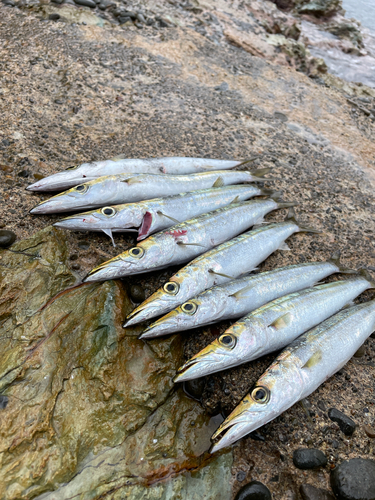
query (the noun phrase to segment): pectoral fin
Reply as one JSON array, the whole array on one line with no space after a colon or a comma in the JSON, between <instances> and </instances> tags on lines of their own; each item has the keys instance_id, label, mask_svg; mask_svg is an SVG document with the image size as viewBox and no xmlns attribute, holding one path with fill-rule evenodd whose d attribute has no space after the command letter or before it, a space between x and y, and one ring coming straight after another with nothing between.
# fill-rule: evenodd
<instances>
[{"instance_id":1,"label":"pectoral fin","mask_svg":"<svg viewBox=\"0 0 375 500\"><path fill-rule=\"evenodd\" d=\"M287 326L291 323L292 317L293 316L289 313L286 313L286 314L278 318L268 326L275 328L277 330L279 330Z\"/></svg>"},{"instance_id":2,"label":"pectoral fin","mask_svg":"<svg viewBox=\"0 0 375 500\"><path fill-rule=\"evenodd\" d=\"M214 271L215 270L210 269L209 272L213 274L227 278L231 280L235 279L234 278L225 274Z\"/></svg>"},{"instance_id":3,"label":"pectoral fin","mask_svg":"<svg viewBox=\"0 0 375 500\"><path fill-rule=\"evenodd\" d=\"M143 182L137 178L139 177L131 177L127 179L126 179L120 182L124 182L128 184L128 185L132 185L133 184Z\"/></svg>"},{"instance_id":4,"label":"pectoral fin","mask_svg":"<svg viewBox=\"0 0 375 500\"><path fill-rule=\"evenodd\" d=\"M322 357L322 352L319 350L313 353L313 354L308 360L302 367L303 368L311 368L321 361Z\"/></svg>"},{"instance_id":5,"label":"pectoral fin","mask_svg":"<svg viewBox=\"0 0 375 500\"><path fill-rule=\"evenodd\" d=\"M212 187L215 188L223 187L224 185L224 181L222 177L218 177L214 183Z\"/></svg>"},{"instance_id":6,"label":"pectoral fin","mask_svg":"<svg viewBox=\"0 0 375 500\"><path fill-rule=\"evenodd\" d=\"M279 250L288 251L290 251L291 250L289 246L288 246L286 242L284 242L279 246Z\"/></svg>"},{"instance_id":7,"label":"pectoral fin","mask_svg":"<svg viewBox=\"0 0 375 500\"><path fill-rule=\"evenodd\" d=\"M106 235L110 237L111 240L114 247L116 247L115 243L113 238L112 231L111 229L102 229L102 230Z\"/></svg>"},{"instance_id":8,"label":"pectoral fin","mask_svg":"<svg viewBox=\"0 0 375 500\"><path fill-rule=\"evenodd\" d=\"M196 243L185 243L181 241L178 241L177 244L181 246L196 246L200 247L205 248L204 245L203 245Z\"/></svg>"},{"instance_id":9,"label":"pectoral fin","mask_svg":"<svg viewBox=\"0 0 375 500\"><path fill-rule=\"evenodd\" d=\"M161 211L157 211L157 213L159 216L163 216L178 224L181 222L176 219L168 215L167 215Z\"/></svg>"},{"instance_id":10,"label":"pectoral fin","mask_svg":"<svg viewBox=\"0 0 375 500\"><path fill-rule=\"evenodd\" d=\"M238 203L241 201L239 195L238 195L232 200L231 204Z\"/></svg>"},{"instance_id":11,"label":"pectoral fin","mask_svg":"<svg viewBox=\"0 0 375 500\"><path fill-rule=\"evenodd\" d=\"M254 285L250 285L246 287L245 287L230 295L230 297L234 297L237 299L239 299L245 296L246 296L247 291L249 291L253 286Z\"/></svg>"}]
</instances>

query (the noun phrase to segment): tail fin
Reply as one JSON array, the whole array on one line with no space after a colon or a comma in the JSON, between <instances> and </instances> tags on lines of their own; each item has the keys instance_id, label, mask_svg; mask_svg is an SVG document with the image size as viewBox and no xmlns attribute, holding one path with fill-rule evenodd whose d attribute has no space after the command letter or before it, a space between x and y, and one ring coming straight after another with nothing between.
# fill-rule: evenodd
<instances>
[{"instance_id":1,"label":"tail fin","mask_svg":"<svg viewBox=\"0 0 375 500\"><path fill-rule=\"evenodd\" d=\"M235 166L238 167L239 167L251 162L254 161L260 157L257 155L255 156L253 156L247 159L241 160L241 162L237 165Z\"/></svg>"},{"instance_id":2,"label":"tail fin","mask_svg":"<svg viewBox=\"0 0 375 500\"><path fill-rule=\"evenodd\" d=\"M291 208L299 204L296 202L278 202L278 207L279 209L286 208ZM275 200L273 201L278 201L273 198L273 197L271 198Z\"/></svg>"},{"instance_id":3,"label":"tail fin","mask_svg":"<svg viewBox=\"0 0 375 500\"><path fill-rule=\"evenodd\" d=\"M272 189L265 188L261 188L260 191L260 195L268 196L275 200L274 195L281 195L281 191L276 191Z\"/></svg>"},{"instance_id":4,"label":"tail fin","mask_svg":"<svg viewBox=\"0 0 375 500\"><path fill-rule=\"evenodd\" d=\"M322 234L323 232L319 230L312 228L303 226L296 218L296 215L294 210L293 207L290 207L287 215L284 221L289 221L293 222L298 226L299 230L299 232L307 232L311 233Z\"/></svg>"},{"instance_id":5,"label":"tail fin","mask_svg":"<svg viewBox=\"0 0 375 500\"><path fill-rule=\"evenodd\" d=\"M361 277L362 276L370 283L371 287L371 288L375 288L375 281L373 277L371 275L368 270L364 268L360 268L358 271L358 273Z\"/></svg>"},{"instance_id":6,"label":"tail fin","mask_svg":"<svg viewBox=\"0 0 375 500\"><path fill-rule=\"evenodd\" d=\"M259 169L250 171L250 174L258 180L273 180L264 178L264 175L268 174L272 169L270 168L262 168L264 169Z\"/></svg>"},{"instance_id":7,"label":"tail fin","mask_svg":"<svg viewBox=\"0 0 375 500\"><path fill-rule=\"evenodd\" d=\"M331 258L327 261L338 267L340 273L347 274L357 274L357 271L346 267L342 265L340 261L341 253L340 251L336 251L331 257Z\"/></svg>"}]
</instances>

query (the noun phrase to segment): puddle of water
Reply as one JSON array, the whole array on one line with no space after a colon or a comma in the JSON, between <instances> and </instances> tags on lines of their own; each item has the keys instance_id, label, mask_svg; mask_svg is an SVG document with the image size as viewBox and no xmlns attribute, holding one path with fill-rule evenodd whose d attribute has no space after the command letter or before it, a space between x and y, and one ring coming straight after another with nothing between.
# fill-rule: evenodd
<instances>
[{"instance_id":1,"label":"puddle of water","mask_svg":"<svg viewBox=\"0 0 375 500\"><path fill-rule=\"evenodd\" d=\"M354 18L361 22L362 26L363 26L375 32L375 4L374 0L342 0L343 7L346 12L346 18Z\"/></svg>"}]
</instances>

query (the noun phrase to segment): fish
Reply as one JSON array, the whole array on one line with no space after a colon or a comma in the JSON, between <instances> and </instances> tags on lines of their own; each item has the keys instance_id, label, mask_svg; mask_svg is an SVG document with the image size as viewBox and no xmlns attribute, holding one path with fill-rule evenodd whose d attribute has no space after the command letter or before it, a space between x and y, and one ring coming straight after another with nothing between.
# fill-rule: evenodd
<instances>
[{"instance_id":1,"label":"fish","mask_svg":"<svg viewBox=\"0 0 375 500\"><path fill-rule=\"evenodd\" d=\"M171 226L202 214L235 202L244 201L255 196L264 195L275 197L276 193L270 189L260 188L255 185L249 184L247 185L231 185L220 188L213 188L183 193L171 196L138 202L104 207L96 210L69 216L54 224L54 226L75 231L102 231L110 237L114 245L112 232L138 231L138 241L145 239L149 235L167 228Z\"/></svg>"},{"instance_id":2,"label":"fish","mask_svg":"<svg viewBox=\"0 0 375 500\"><path fill-rule=\"evenodd\" d=\"M143 174L123 174L101 177L97 179L77 186L52 197L33 208L29 213L36 214L43 214L75 211L111 205L141 201L158 197L163 197L203 189L219 187L247 182L265 181L263 175L271 170L267 168L250 172L242 171L220 171L174 176Z\"/></svg>"},{"instance_id":3,"label":"fish","mask_svg":"<svg viewBox=\"0 0 375 500\"><path fill-rule=\"evenodd\" d=\"M140 335L139 339L147 339L204 326L224 320L241 318L248 313L277 298L312 286L333 273L350 273L354 272L341 265L339 253L335 253L327 262L315 262L291 265L255 275L244 277L209 289L179 306L165 316L153 323Z\"/></svg>"},{"instance_id":4,"label":"fish","mask_svg":"<svg viewBox=\"0 0 375 500\"><path fill-rule=\"evenodd\" d=\"M270 198L263 200L253 200L229 205L173 226L152 236L141 242L137 246L130 249L102 264L90 272L84 281L98 281L118 278L164 268L173 265L185 263L241 233L261 220L270 211L280 208L289 208L295 203L281 203Z\"/></svg>"},{"instance_id":5,"label":"fish","mask_svg":"<svg viewBox=\"0 0 375 500\"><path fill-rule=\"evenodd\" d=\"M123 174L137 174L141 173L148 174L158 174L181 175L201 172L231 169L245 164L251 162L254 158L243 160L224 160L200 158L169 157L138 159L133 159L127 158L122 154L107 160L89 162L70 167L65 170L46 177L28 186L26 190L39 192L46 191L58 191L65 190L85 182L91 181L103 176Z\"/></svg>"},{"instance_id":6,"label":"fish","mask_svg":"<svg viewBox=\"0 0 375 500\"><path fill-rule=\"evenodd\" d=\"M363 276L346 280L342 280L309 288L274 300L250 313L232 325L214 341L179 368L173 381L180 382L197 378L237 366L283 348L309 329L317 325L349 304L362 292L373 287L373 283Z\"/></svg>"},{"instance_id":7,"label":"fish","mask_svg":"<svg viewBox=\"0 0 375 500\"><path fill-rule=\"evenodd\" d=\"M289 213L286 221L279 223L274 223L262 226L247 232L225 243L195 259L175 274L160 288L141 304L132 311L128 317L124 327L136 324L140 322L166 313L203 291L214 286L234 279L249 273L260 263L276 250L281 249L289 249L285 242L288 237L297 232L320 232L313 229L304 227L296 221L293 214Z\"/></svg>"},{"instance_id":8,"label":"fish","mask_svg":"<svg viewBox=\"0 0 375 500\"><path fill-rule=\"evenodd\" d=\"M365 341L375 331L375 299L343 310L307 332L294 341L279 354L271 365L258 380L252 389L220 426L214 434L212 440L222 436L212 447L210 452L214 453L238 440L274 419L296 403L307 397L345 365Z\"/></svg>"}]
</instances>

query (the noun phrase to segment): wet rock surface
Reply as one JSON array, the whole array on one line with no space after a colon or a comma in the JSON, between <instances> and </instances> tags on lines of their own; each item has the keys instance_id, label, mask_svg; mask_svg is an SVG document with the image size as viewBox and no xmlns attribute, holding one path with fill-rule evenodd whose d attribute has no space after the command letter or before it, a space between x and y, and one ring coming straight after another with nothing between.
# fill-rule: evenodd
<instances>
[{"instance_id":1,"label":"wet rock surface","mask_svg":"<svg viewBox=\"0 0 375 500\"><path fill-rule=\"evenodd\" d=\"M337 423L340 428L341 431L347 436L351 436L355 430L356 426L355 422L349 417L345 415L345 414L334 408L332 408L328 411L328 415L331 420Z\"/></svg>"},{"instance_id":2,"label":"wet rock surface","mask_svg":"<svg viewBox=\"0 0 375 500\"><path fill-rule=\"evenodd\" d=\"M283 200L300 202L296 212L303 223L324 230L320 236L294 235L288 242L291 252L277 252L259 267L259 271L310 260L324 260L340 249L343 263L349 267L375 267L374 235L374 126L371 109L375 109L374 90L344 82L325 74L309 78L298 63L274 44L286 43L275 27L280 11L269 17L270 33L261 25L255 12L275 4L252 2L243 8L229 3L184 4L158 3L143 5L114 3L122 13L141 11L147 22L139 29L133 16L123 27L103 0L96 9L65 3L12 8L1 5L1 73L0 102L5 111L0 116L0 223L16 234L19 241L10 248L24 251L24 255L1 250L0 270L12 271L11 287L1 314L0 326L10 328L1 336L6 351L12 342L11 356L2 361L5 384L0 401L4 418L4 471L0 483L9 488L0 495L9 500L44 498L64 498L89 493L99 499L108 484L114 500L123 499L131 487L135 499L145 494L145 484L153 484L146 493L160 499L171 483L161 481L173 470L189 472L172 478L182 497L198 477L222 482L217 486L232 498L245 483L259 479L278 500L298 498L300 485L307 481L317 487L329 490L329 468L302 472L292 464L293 451L302 447L317 447L327 456L330 468L348 459L373 455L375 443L364 431L364 424L374 428L375 338L366 341L364 355L351 361L309 397L309 406L297 405L233 447L233 456L213 457L213 470L196 454L167 455L175 443L176 429L184 428L193 441L209 446L209 438L220 423L201 424L199 437L192 422L221 418L235 407L273 360L273 355L205 379L195 392L203 407L172 388L170 381L177 367L223 332L228 322L144 344L135 339L144 327L137 326L128 338L121 326L125 315L134 305L129 301L131 285L142 286L147 298L175 272L176 268L101 285L90 294L90 285L70 291L60 312L56 300L46 318L36 311L58 292L76 283L93 267L134 245L132 235L115 235L116 250L105 235L55 232L40 235L51 247L51 256L43 249L42 260L27 255L47 246L25 240L55 221L57 216L30 217L28 210L50 195L29 193L23 189L33 181L68 166L123 153L130 157L181 155L223 158L252 158L251 168L273 167L276 181L265 183L265 187L283 190ZM167 444L130 441L152 417L156 402ZM358 430L348 439L326 413L333 406L355 420ZM28 289L28 302L24 296L22 268L32 264L38 271ZM151 392L149 370L160 368L159 385ZM77 302L81 305L48 338L44 339ZM133 468L128 464L122 443L138 457ZM14 369L26 357L25 348L33 361L43 352L39 361ZM293 37L289 40L308 64L309 58ZM34 302L34 290L45 289L46 276L50 287ZM95 304L97 317L85 320L85 306L92 312ZM286 216L281 210L266 220L281 220ZM147 360L141 377L136 359ZM148 469L143 458L161 459ZM124 404L134 424L124 423ZM359 302L375 297L370 290L359 298ZM97 483L90 485L93 466L97 474ZM107 294L114 297L104 315ZM177 413L168 418L167 402ZM16 326L20 335L12 340L10 333ZM55 12L61 16L57 21L46 19ZM109 460L100 465L108 445ZM108 336L102 327L110 324ZM130 376L135 364L137 377ZM41 341L34 355L29 353Z\"/></svg>"},{"instance_id":3,"label":"wet rock surface","mask_svg":"<svg viewBox=\"0 0 375 500\"><path fill-rule=\"evenodd\" d=\"M370 459L357 458L344 462L334 469L331 475L331 484L333 492L338 500L375 500L375 461Z\"/></svg>"},{"instance_id":4,"label":"wet rock surface","mask_svg":"<svg viewBox=\"0 0 375 500\"><path fill-rule=\"evenodd\" d=\"M294 465L300 469L305 470L318 468L327 465L327 458L321 450L310 448L306 448L304 449L299 449L294 451L293 456L293 461Z\"/></svg>"}]
</instances>

